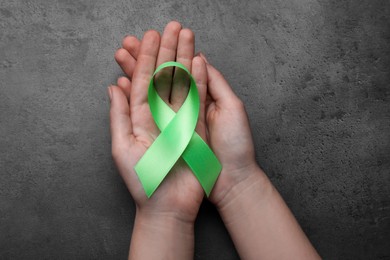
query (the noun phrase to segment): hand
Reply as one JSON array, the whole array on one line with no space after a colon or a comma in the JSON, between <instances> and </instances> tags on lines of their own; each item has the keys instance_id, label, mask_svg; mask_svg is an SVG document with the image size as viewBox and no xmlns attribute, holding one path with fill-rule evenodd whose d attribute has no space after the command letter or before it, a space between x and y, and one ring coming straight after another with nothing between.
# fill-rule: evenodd
<instances>
[{"instance_id":1,"label":"hand","mask_svg":"<svg viewBox=\"0 0 390 260\"><path fill-rule=\"evenodd\" d=\"M259 168L255 160L255 155L253 143L248 120L244 105L241 101L234 93L220 72L210 65L204 55L200 52L199 56L207 63L208 80L207 85L206 116L208 136L207 141L211 146L222 164L223 168L221 173L210 196L210 200L219 207L223 206L227 194L232 191L243 188L258 180L259 175L264 177L264 174ZM116 59L118 63L130 77L137 59L140 44L138 39L133 36L128 36L123 41L123 49L117 52ZM126 92L127 86L131 84L129 79L121 77L118 81L118 85ZM203 125L205 121L201 120L198 124Z\"/></svg>"},{"instance_id":2,"label":"hand","mask_svg":"<svg viewBox=\"0 0 390 260\"><path fill-rule=\"evenodd\" d=\"M212 66L208 63L204 55L199 54L207 64L207 72L202 73L200 89L205 90L203 77L207 74L207 86L206 117L208 138L207 140L221 162L223 167L222 171L210 196L210 200L215 203L241 257L247 259L271 258L276 259L321 259L318 255L301 229L281 197L263 172L258 166L255 161L254 149L249 124L243 103L237 97L221 74ZM129 37L124 40L124 46L127 50L125 54L137 60L137 38ZM123 61L116 55L118 63L123 67ZM120 87L125 91L126 87L130 81ZM119 85L126 82L120 79ZM204 124L204 120L200 120L200 125Z\"/></svg>"},{"instance_id":3,"label":"hand","mask_svg":"<svg viewBox=\"0 0 390 260\"><path fill-rule=\"evenodd\" d=\"M131 80L123 77L118 80L119 88L113 87L109 88L111 99L111 108L110 112L112 140L112 154L119 171L137 205L137 210L143 214L162 215L170 215L188 222L194 222L204 194L202 189L196 178L184 161L180 159L155 192L151 198L147 198L134 170L134 166L160 133L152 118L147 100L147 91L150 79L156 67L164 62L175 60L185 65L191 72L197 84L201 101L201 108L198 125L196 130L204 139L206 135L205 124L205 108L207 75L205 62L199 57L193 59L194 53L194 35L190 30L181 28L180 23L172 22L166 26L160 42L160 35L154 31L146 32L141 43L135 37L126 37L123 42L123 47L116 52L115 58L123 70ZM188 88L184 76L176 72L172 80L172 69L162 71L157 77L157 83L161 77L164 83L158 85L157 90L165 102L175 110L179 109L187 94Z\"/></svg>"},{"instance_id":4,"label":"hand","mask_svg":"<svg viewBox=\"0 0 390 260\"><path fill-rule=\"evenodd\" d=\"M232 190L236 194L240 193L241 189L245 189L255 182L266 179L261 177L265 177L255 161L255 152L250 128L248 119L244 105L240 99L236 96L220 72L210 65L204 55L201 52L200 56L204 59L207 64L208 82L208 93L206 105L206 121L208 133L208 140L211 146L221 163L223 167L220 175L211 194L210 199L219 209L226 202L233 198L226 199L226 197Z\"/></svg>"}]
</instances>

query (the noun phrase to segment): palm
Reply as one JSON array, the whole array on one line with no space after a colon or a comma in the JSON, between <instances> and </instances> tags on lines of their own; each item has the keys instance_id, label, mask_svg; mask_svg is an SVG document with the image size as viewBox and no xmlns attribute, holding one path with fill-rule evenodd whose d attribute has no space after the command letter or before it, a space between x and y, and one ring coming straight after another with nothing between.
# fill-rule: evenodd
<instances>
[{"instance_id":1,"label":"palm","mask_svg":"<svg viewBox=\"0 0 390 260\"><path fill-rule=\"evenodd\" d=\"M132 196L139 206L152 209L158 208L162 211L169 211L175 208L179 209L187 214L194 217L203 198L203 191L199 183L185 162L181 158L179 160L155 192L151 198L147 198L143 189L134 170L134 166L147 150L157 136L158 130L154 124L149 125L150 129L145 129L134 135L131 138L135 143L128 148L127 158L132 158L131 160L125 159L116 163L121 164L126 164L127 171L122 172L128 176L129 180L127 183ZM139 111L139 115L145 119L145 123L149 122L153 120L150 115L150 111L143 111ZM123 176L125 180L127 176Z\"/></svg>"},{"instance_id":2,"label":"palm","mask_svg":"<svg viewBox=\"0 0 390 260\"><path fill-rule=\"evenodd\" d=\"M118 86L124 91L116 91L122 95L122 101L117 114L112 116L111 126L113 134L113 156L120 173L138 206L146 210L151 209L163 212L179 211L194 219L203 198L203 191L198 181L184 161L180 158L152 196L148 199L134 170L134 166L157 137L160 132L153 120L147 101L147 88L153 72L159 64L175 59L183 64L194 74L192 66L193 51L194 47L193 36L188 30L181 30L177 23L169 23L165 30L160 44L159 35L155 32L146 33L137 54L132 57L122 51L122 56L127 55L125 59L116 55L116 59L124 71L133 80L123 79L121 83L118 79ZM177 73L172 77L172 71L167 70L157 76L168 80L163 80L161 85L157 89L162 99L175 110L180 107L186 96L185 80ZM197 131L201 136L205 137L204 119L205 99L204 91L199 90L201 97L201 109ZM114 126L115 120L121 121L116 125L125 133L121 138L116 138ZM129 59L133 59L133 61L129 63Z\"/></svg>"}]
</instances>

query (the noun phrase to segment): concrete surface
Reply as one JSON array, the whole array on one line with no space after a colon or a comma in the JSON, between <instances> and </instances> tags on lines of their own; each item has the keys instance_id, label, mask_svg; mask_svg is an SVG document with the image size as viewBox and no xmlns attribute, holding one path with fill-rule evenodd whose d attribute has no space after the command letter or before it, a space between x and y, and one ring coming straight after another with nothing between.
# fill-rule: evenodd
<instances>
[{"instance_id":1,"label":"concrete surface","mask_svg":"<svg viewBox=\"0 0 390 260\"><path fill-rule=\"evenodd\" d=\"M152 28L161 30L170 19L176 19L196 32L197 49L205 52L211 62L225 74L239 96L245 101L256 143L257 159L284 197L318 251L326 259L390 259L390 2L386 0L302 0L198 1L52 0L0 0L0 259L126 259L134 215L134 203L117 173L111 158L106 89L121 73L112 56L126 33L141 36L143 31ZM196 225L196 246L195 259L238 259L234 247L213 206L205 202Z\"/></svg>"}]
</instances>

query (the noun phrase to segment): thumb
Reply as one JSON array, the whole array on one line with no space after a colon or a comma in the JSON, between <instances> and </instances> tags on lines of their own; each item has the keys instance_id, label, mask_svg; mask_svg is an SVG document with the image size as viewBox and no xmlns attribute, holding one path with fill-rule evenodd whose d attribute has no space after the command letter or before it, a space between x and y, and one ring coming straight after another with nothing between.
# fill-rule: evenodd
<instances>
[{"instance_id":1,"label":"thumb","mask_svg":"<svg viewBox=\"0 0 390 260\"><path fill-rule=\"evenodd\" d=\"M132 126L131 122L129 104L126 97L121 89L115 86L108 87L108 92L110 99L111 104L110 107L110 126L112 141L112 146L113 152L120 148L121 146L126 145L130 145L132 140Z\"/></svg>"},{"instance_id":2,"label":"thumb","mask_svg":"<svg viewBox=\"0 0 390 260\"><path fill-rule=\"evenodd\" d=\"M230 104L238 103L240 101L239 99L235 94L228 83L220 72L211 65L207 63L208 85L208 92L210 95L212 99L214 99L217 104L225 105L227 106Z\"/></svg>"}]
</instances>

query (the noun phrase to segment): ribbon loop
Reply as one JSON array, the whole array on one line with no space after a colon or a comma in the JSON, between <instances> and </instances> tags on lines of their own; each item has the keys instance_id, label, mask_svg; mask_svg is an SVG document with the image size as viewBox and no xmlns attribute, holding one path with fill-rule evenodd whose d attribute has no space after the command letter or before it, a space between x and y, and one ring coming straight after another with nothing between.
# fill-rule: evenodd
<instances>
[{"instance_id":1,"label":"ribbon loop","mask_svg":"<svg viewBox=\"0 0 390 260\"><path fill-rule=\"evenodd\" d=\"M147 196L151 196L180 157L184 159L199 181L207 196L209 195L222 168L222 167L215 155L210 148L195 131L195 128L198 120L200 103L199 99L199 95L195 81L190 73L185 66L177 62L167 62L160 65L155 71L149 85L148 92L148 101L153 118L161 132L160 134L138 162L134 168L144 189ZM176 113L164 102L158 94L154 86L154 76L162 69L173 66L182 69L189 75L190 81L190 87L187 97L177 113Z\"/></svg>"}]
</instances>

